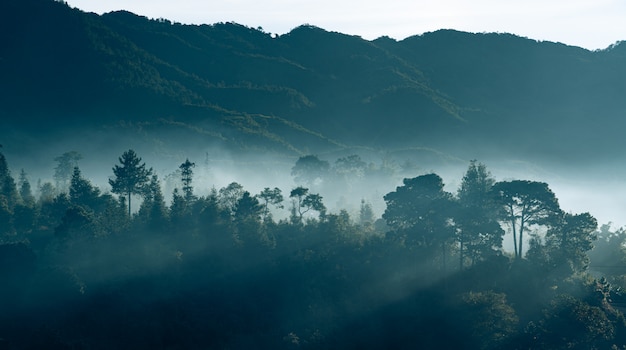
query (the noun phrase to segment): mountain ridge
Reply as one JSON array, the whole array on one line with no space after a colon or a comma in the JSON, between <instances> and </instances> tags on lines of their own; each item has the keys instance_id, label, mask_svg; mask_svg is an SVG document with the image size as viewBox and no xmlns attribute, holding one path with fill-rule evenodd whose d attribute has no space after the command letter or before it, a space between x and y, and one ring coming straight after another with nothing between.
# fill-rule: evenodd
<instances>
[{"instance_id":1,"label":"mountain ridge","mask_svg":"<svg viewBox=\"0 0 626 350\"><path fill-rule=\"evenodd\" d=\"M446 29L409 37L400 41L383 37L370 41L304 24L279 37L235 23L218 23L211 25L180 25L164 19L154 20L122 10L101 15L83 12L53 0L29 0L3 4L2 39L8 43L0 52L0 72L6 78L1 81L0 114L6 125L3 138L12 138L6 130L29 133L29 126L40 122L47 132L57 129L90 130L127 122L134 124L168 121L151 133L155 139L167 140L167 125L187 125L221 135L227 147L265 149L292 155L365 147L380 149L422 147L470 158L496 152L526 157L543 156L573 161L578 157L592 159L597 152L592 145L608 150L607 157L616 157L624 142L618 139L626 104L626 45L619 42L605 50L593 51L557 43L535 41L510 34L475 34Z\"/></svg>"}]
</instances>

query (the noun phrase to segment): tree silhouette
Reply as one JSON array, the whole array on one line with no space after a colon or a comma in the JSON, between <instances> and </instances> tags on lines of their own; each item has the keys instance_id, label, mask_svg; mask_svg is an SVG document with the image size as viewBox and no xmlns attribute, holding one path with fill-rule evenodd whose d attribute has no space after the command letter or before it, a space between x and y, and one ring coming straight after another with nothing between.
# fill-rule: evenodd
<instances>
[{"instance_id":1,"label":"tree silhouette","mask_svg":"<svg viewBox=\"0 0 626 350\"><path fill-rule=\"evenodd\" d=\"M350 155L350 156L337 159L335 163L334 168L336 173L342 176L347 180L351 178L360 178L364 177L367 169L367 164L357 155Z\"/></svg>"},{"instance_id":2,"label":"tree silhouette","mask_svg":"<svg viewBox=\"0 0 626 350\"><path fill-rule=\"evenodd\" d=\"M73 206L68 208L61 220L61 224L55 228L54 233L56 237L63 239L71 239L79 235L85 237L93 236L94 230L94 225L95 219L92 212L81 206Z\"/></svg>"},{"instance_id":3,"label":"tree silhouette","mask_svg":"<svg viewBox=\"0 0 626 350\"><path fill-rule=\"evenodd\" d=\"M388 224L398 236L415 246L428 249L433 248L441 248L442 266L445 270L446 261L446 246L448 242L454 235L451 219L454 213L454 204L452 195L443 190L444 185L442 179L436 174L429 174L403 180L403 186L397 187L395 191L384 196L387 207L383 215Z\"/></svg>"},{"instance_id":4,"label":"tree silhouette","mask_svg":"<svg viewBox=\"0 0 626 350\"><path fill-rule=\"evenodd\" d=\"M188 203L180 193L177 187L173 190L172 198L169 213L170 219L173 225L179 229L186 221L190 211Z\"/></svg>"},{"instance_id":5,"label":"tree silhouette","mask_svg":"<svg viewBox=\"0 0 626 350\"><path fill-rule=\"evenodd\" d=\"M303 215L311 210L318 211L322 217L325 213L326 209L322 201L322 197L318 194L310 194L309 189L300 186L290 191L290 198L292 198L293 206L292 210L294 215L296 215L297 222L302 223Z\"/></svg>"},{"instance_id":6,"label":"tree silhouette","mask_svg":"<svg viewBox=\"0 0 626 350\"><path fill-rule=\"evenodd\" d=\"M398 231L408 235L407 239L421 245L429 245L438 240L437 236L439 231L447 226L446 220L452 215L444 210L451 206L452 195L443 190L444 185L442 180L437 174L429 174L403 180L403 186L397 187L395 191L384 196L387 206L383 216L389 226Z\"/></svg>"},{"instance_id":7,"label":"tree silhouette","mask_svg":"<svg viewBox=\"0 0 626 350\"><path fill-rule=\"evenodd\" d=\"M141 163L142 159L131 149L122 154L122 156L118 159L121 165L115 165L113 168L113 172L116 177L115 179L109 179L109 183L112 187L112 192L121 195L125 195L128 200L128 215L131 216L131 196L134 194L144 194L144 187L149 180L149 178L152 173L152 169L146 169L145 163Z\"/></svg>"},{"instance_id":8,"label":"tree silhouette","mask_svg":"<svg viewBox=\"0 0 626 350\"><path fill-rule=\"evenodd\" d=\"M74 167L74 169L70 184L69 193L71 202L75 205L85 208L89 208L93 210L97 209L98 202L98 198L100 195L100 190L92 185L90 181L82 177L79 167Z\"/></svg>"},{"instance_id":9,"label":"tree silhouette","mask_svg":"<svg viewBox=\"0 0 626 350\"><path fill-rule=\"evenodd\" d=\"M21 169L19 179L19 193L22 201L14 207L13 222L15 229L19 232L29 232L34 228L37 215L35 204L35 199L32 193L30 183L27 178L27 175L24 169Z\"/></svg>"},{"instance_id":10,"label":"tree silhouette","mask_svg":"<svg viewBox=\"0 0 626 350\"><path fill-rule=\"evenodd\" d=\"M139 211L142 217L147 220L151 229L161 230L165 227L167 215L167 209L161 189L160 181L156 174L152 174L150 181L145 187L144 200Z\"/></svg>"},{"instance_id":11,"label":"tree silhouette","mask_svg":"<svg viewBox=\"0 0 626 350\"><path fill-rule=\"evenodd\" d=\"M550 273L553 279L563 279L568 277L575 273L585 271L589 265L589 258L586 253L593 248L593 243L598 237L596 232L597 226L597 222L595 218L588 213L577 214L565 213L557 218L547 232L543 243L539 237L535 237L527 254L529 260L532 260L542 268L544 273Z\"/></svg>"},{"instance_id":12,"label":"tree silhouette","mask_svg":"<svg viewBox=\"0 0 626 350\"><path fill-rule=\"evenodd\" d=\"M269 205L273 205L279 208L283 208L282 203L284 199L282 193L280 189L276 187L273 190L267 187L257 196L263 201L262 208L263 206L262 216L264 221L270 216Z\"/></svg>"},{"instance_id":13,"label":"tree silhouette","mask_svg":"<svg viewBox=\"0 0 626 350\"><path fill-rule=\"evenodd\" d=\"M34 205L35 199L32 193L30 182L28 180L27 174L23 168L20 172L19 183L19 192L23 202L25 205L30 206Z\"/></svg>"},{"instance_id":14,"label":"tree silhouette","mask_svg":"<svg viewBox=\"0 0 626 350\"><path fill-rule=\"evenodd\" d=\"M460 269L464 266L466 257L470 259L472 265L479 259L493 253L502 246L504 232L498 222L498 209L491 193L495 180L487 170L485 165L472 160L463 178L457 194L459 205L459 210L455 217L455 223L457 227L457 238L459 242Z\"/></svg>"},{"instance_id":15,"label":"tree silhouette","mask_svg":"<svg viewBox=\"0 0 626 350\"><path fill-rule=\"evenodd\" d=\"M242 196L237 202L235 209L235 218L238 220L250 220L259 221L260 215L262 208L258 201L258 199L250 194L248 191L245 191Z\"/></svg>"},{"instance_id":16,"label":"tree silhouette","mask_svg":"<svg viewBox=\"0 0 626 350\"><path fill-rule=\"evenodd\" d=\"M292 169L291 174L296 182L296 183L301 184L315 185L319 182L323 180L328 173L330 166L328 162L321 160L316 155L308 155L299 158Z\"/></svg>"},{"instance_id":17,"label":"tree silhouette","mask_svg":"<svg viewBox=\"0 0 626 350\"><path fill-rule=\"evenodd\" d=\"M493 185L493 192L502 209L503 219L509 223L513 234L515 257L519 259L523 257L523 235L525 230L532 225L546 225L554 221L561 211L557 199L546 183L526 180L502 181ZM517 240L516 232L519 232L519 240Z\"/></svg>"},{"instance_id":18,"label":"tree silhouette","mask_svg":"<svg viewBox=\"0 0 626 350\"><path fill-rule=\"evenodd\" d=\"M359 224L368 229L371 229L375 220L374 219L374 215L373 210L371 204L362 199L361 201L359 213Z\"/></svg>"},{"instance_id":19,"label":"tree silhouette","mask_svg":"<svg viewBox=\"0 0 626 350\"><path fill-rule=\"evenodd\" d=\"M53 158L58 164L54 169L54 173L53 177L55 181L55 185L58 191L62 192L66 192L68 190L74 168L78 166L78 161L82 159L82 155L76 151L64 152L61 156Z\"/></svg>"},{"instance_id":20,"label":"tree silhouette","mask_svg":"<svg viewBox=\"0 0 626 350\"><path fill-rule=\"evenodd\" d=\"M182 188L183 194L186 200L189 201L193 200L194 196L193 195L193 188L191 184L193 175L193 168L195 167L195 163L189 161L189 159L185 159L187 160L178 167L181 171L181 179L183 186Z\"/></svg>"},{"instance_id":21,"label":"tree silhouette","mask_svg":"<svg viewBox=\"0 0 626 350\"><path fill-rule=\"evenodd\" d=\"M14 179L11 174L4 154L0 151L0 198L4 198L4 200L9 211L11 211L18 201L18 195L17 186Z\"/></svg>"},{"instance_id":22,"label":"tree silhouette","mask_svg":"<svg viewBox=\"0 0 626 350\"><path fill-rule=\"evenodd\" d=\"M236 182L233 182L228 185L220 189L217 197L220 208L229 212L232 217L234 215L237 203L243 195L245 191L242 185Z\"/></svg>"},{"instance_id":23,"label":"tree silhouette","mask_svg":"<svg viewBox=\"0 0 626 350\"><path fill-rule=\"evenodd\" d=\"M242 242L249 245L254 245L253 241L257 243L261 238L260 222L261 214L263 209L256 197L251 195L248 191L245 191L242 196L237 202L235 209L234 218L235 228L238 239Z\"/></svg>"}]
</instances>

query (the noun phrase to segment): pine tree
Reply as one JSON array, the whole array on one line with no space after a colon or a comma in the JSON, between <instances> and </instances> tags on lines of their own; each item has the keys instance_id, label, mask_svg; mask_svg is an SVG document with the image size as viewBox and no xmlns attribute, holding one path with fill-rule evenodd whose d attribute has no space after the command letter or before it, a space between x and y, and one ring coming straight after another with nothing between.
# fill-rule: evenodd
<instances>
[{"instance_id":1,"label":"pine tree","mask_svg":"<svg viewBox=\"0 0 626 350\"><path fill-rule=\"evenodd\" d=\"M167 213L167 209L161 189L161 185L157 175L153 174L150 181L147 185L144 195L144 199L139 212L140 216L142 217L148 222L151 229L162 229L164 226Z\"/></svg>"},{"instance_id":2,"label":"pine tree","mask_svg":"<svg viewBox=\"0 0 626 350\"><path fill-rule=\"evenodd\" d=\"M131 195L144 194L146 184L149 180L152 173L152 169L146 169L145 163L141 163L142 159L131 149L122 154L122 156L118 159L121 165L115 165L113 168L113 172L116 177L115 179L110 179L109 182L112 188L112 192L117 194L126 196L128 200L128 215L131 216Z\"/></svg>"},{"instance_id":3,"label":"pine tree","mask_svg":"<svg viewBox=\"0 0 626 350\"><path fill-rule=\"evenodd\" d=\"M193 172L192 168L195 168L195 163L189 161L189 159L185 159L187 160L179 166L181 173L181 180L183 185L182 189L184 197L187 201L191 201L194 199L192 183Z\"/></svg>"},{"instance_id":4,"label":"pine tree","mask_svg":"<svg viewBox=\"0 0 626 350\"><path fill-rule=\"evenodd\" d=\"M73 173L73 169L78 166L78 161L82 159L82 155L75 151L71 151L67 152L53 159L58 163L54 170L55 170L53 177L56 183L55 186L59 192L67 192L69 188L70 183Z\"/></svg>"},{"instance_id":5,"label":"pine tree","mask_svg":"<svg viewBox=\"0 0 626 350\"><path fill-rule=\"evenodd\" d=\"M27 175L24 169L21 169L19 180L20 195L25 205L30 206L34 204L35 200L34 195L33 197L31 186L28 180Z\"/></svg>"},{"instance_id":6,"label":"pine tree","mask_svg":"<svg viewBox=\"0 0 626 350\"><path fill-rule=\"evenodd\" d=\"M371 204L362 199L361 202L359 216L359 222L362 226L367 228L371 228L374 222L374 216Z\"/></svg>"},{"instance_id":7,"label":"pine tree","mask_svg":"<svg viewBox=\"0 0 626 350\"><path fill-rule=\"evenodd\" d=\"M0 197L3 197L6 202L6 206L10 212L18 201L18 193L16 184L14 179L11 175L4 153L0 152Z\"/></svg>"},{"instance_id":8,"label":"pine tree","mask_svg":"<svg viewBox=\"0 0 626 350\"><path fill-rule=\"evenodd\" d=\"M463 178L457 194L459 205L459 210L455 218L457 226L457 238L459 245L460 268L463 268L467 258L473 265L477 260L485 258L502 247L504 232L498 222L498 211L491 191L495 180L484 164L472 160Z\"/></svg>"},{"instance_id":9,"label":"pine tree","mask_svg":"<svg viewBox=\"0 0 626 350\"><path fill-rule=\"evenodd\" d=\"M100 195L100 190L96 187L92 185L90 181L82 177L80 169L75 166L70 184L69 193L71 202L76 205L94 210L96 210L98 205L98 199Z\"/></svg>"}]
</instances>

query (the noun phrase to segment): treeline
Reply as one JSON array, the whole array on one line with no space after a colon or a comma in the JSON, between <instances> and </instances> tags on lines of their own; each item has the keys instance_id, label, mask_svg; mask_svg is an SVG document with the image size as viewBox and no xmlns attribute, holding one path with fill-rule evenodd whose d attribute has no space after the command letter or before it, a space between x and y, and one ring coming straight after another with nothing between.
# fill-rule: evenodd
<instances>
[{"instance_id":1,"label":"treeline","mask_svg":"<svg viewBox=\"0 0 626 350\"><path fill-rule=\"evenodd\" d=\"M471 161L456 193L445 192L442 178L433 173L405 179L401 185L384 196L386 210L377 220L370 205L363 200L358 217L352 218L347 210L328 211L321 195L311 190L329 171L330 165L314 156L301 157L291 170L298 185L287 194L275 186L253 195L236 182L201 197L194 192L194 163L187 160L179 166L179 183L169 204L165 201L159 176L132 150L123 153L110 178L111 193L104 193L83 176L78 165L80 154L71 151L56 158L55 183L38 184L36 196L24 170L16 182L0 152L0 278L4 287L0 291L0 347L12 349L33 348L89 349L98 348L336 348L615 349L626 346L626 324L621 309L626 233L605 225L598 229L596 220L588 213L564 213L547 183L519 180L498 182L481 162ZM346 182L367 168L357 155L339 159L332 170L344 174ZM502 249L506 232L512 236L513 252ZM288 210L287 219L274 220L277 210ZM141 197L140 208L133 213L131 200Z\"/></svg>"}]
</instances>

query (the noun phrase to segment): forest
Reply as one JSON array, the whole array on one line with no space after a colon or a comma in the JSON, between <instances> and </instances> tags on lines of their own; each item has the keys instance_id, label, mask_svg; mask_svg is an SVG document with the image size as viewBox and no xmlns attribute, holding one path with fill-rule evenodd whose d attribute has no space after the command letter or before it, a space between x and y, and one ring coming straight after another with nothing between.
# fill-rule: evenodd
<instances>
[{"instance_id":1,"label":"forest","mask_svg":"<svg viewBox=\"0 0 626 350\"><path fill-rule=\"evenodd\" d=\"M626 81L626 40L596 51L502 33L469 33L445 29L397 40L383 37L371 41L306 24L280 35L233 22L188 25L127 12L87 13L56 0L0 1L0 242L0 349L626 349L626 233L621 195L626 168L624 125Z\"/></svg>"},{"instance_id":2,"label":"forest","mask_svg":"<svg viewBox=\"0 0 626 350\"><path fill-rule=\"evenodd\" d=\"M357 155L342 157L332 164L313 155L301 156L291 168L294 188L266 187L258 193L250 193L238 182L200 192L196 164L188 159L177 168L173 193L164 193L164 179L131 148L99 171L108 175L108 184L98 186L81 174L81 154L72 150L56 157L53 180L33 184L24 168L15 177L4 154L0 153L0 343L1 349L370 349L446 348L464 349L626 349L626 322L622 287L626 286L626 231L599 224L591 214L565 212L547 183L522 179L498 181L481 161L471 160L455 192L446 191L442 177L433 172L413 175L383 195L384 211L379 216L365 198L355 214L344 208L329 210L319 189L321 182L335 182L335 188L355 188L364 177L381 176L381 169L372 169Z\"/></svg>"},{"instance_id":3,"label":"forest","mask_svg":"<svg viewBox=\"0 0 626 350\"><path fill-rule=\"evenodd\" d=\"M103 14L87 13L55 0L0 1L0 100L0 140L16 169L32 167L22 159L35 159L48 149L48 159L69 150L82 150L85 155L93 145L123 144L125 148L112 150L111 158L131 147L148 159L148 152L156 148L198 159L190 150L222 147L236 153L256 150L294 156L340 151L365 157L366 149L392 152L408 148L430 149L444 156L491 161L498 157L531 161L551 170L569 167L573 173L607 165L624 173L626 143L622 135L626 105L626 42L618 42L603 50L595 51L503 33L470 33L443 29L397 41L386 36L371 41L306 24L280 36L233 22L198 25L187 25L122 11ZM596 181L609 171L592 172L584 175ZM136 141L140 137L148 147L142 150ZM111 147L97 147L96 153L108 152Z\"/></svg>"}]
</instances>

